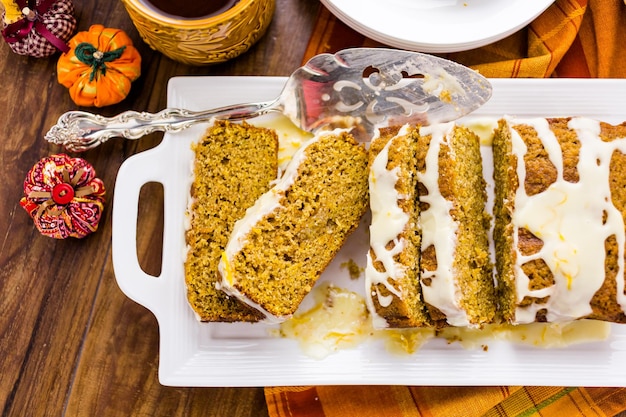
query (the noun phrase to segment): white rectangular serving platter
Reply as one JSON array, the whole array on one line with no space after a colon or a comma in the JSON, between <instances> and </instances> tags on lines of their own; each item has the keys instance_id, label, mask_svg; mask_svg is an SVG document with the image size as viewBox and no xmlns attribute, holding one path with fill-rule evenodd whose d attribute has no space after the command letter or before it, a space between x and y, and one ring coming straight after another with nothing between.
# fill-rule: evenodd
<instances>
[{"instance_id":1,"label":"white rectangular serving platter","mask_svg":"<svg viewBox=\"0 0 626 417\"><path fill-rule=\"evenodd\" d=\"M157 318L160 331L159 381L165 386L250 386L358 384L445 385L527 385L626 386L626 325L611 325L610 337L606 340L548 349L504 342L489 343L489 350L469 349L437 339L428 342L412 355L392 354L378 341L365 342L354 348L341 350L322 359L314 359L306 355L295 340L275 337L268 330L272 327L264 324L198 323L186 301L183 266L185 213L192 159L190 143L203 134L207 125L198 125L180 133L168 133L157 147L131 157L122 164L116 182L113 210L113 261L117 283L127 296L149 309ZM470 117L531 116L587 116L614 123L626 121L626 80L596 79L492 79L493 98ZM168 84L168 106L199 110L239 103L271 100L279 94L286 79L282 77L175 77ZM141 187L151 181L161 182L164 188L164 228L162 273L157 277L147 275L138 264L136 245L137 204ZM364 222L324 273L322 279L362 293L363 280L350 280L342 263L351 259L364 266L367 247L366 226Z\"/></svg>"}]
</instances>

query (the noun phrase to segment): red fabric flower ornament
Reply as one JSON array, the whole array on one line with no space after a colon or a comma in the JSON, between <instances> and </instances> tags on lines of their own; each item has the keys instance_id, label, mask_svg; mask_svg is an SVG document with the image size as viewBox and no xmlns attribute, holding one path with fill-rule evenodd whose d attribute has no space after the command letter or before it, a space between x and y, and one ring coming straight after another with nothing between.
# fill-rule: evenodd
<instances>
[{"instance_id":1,"label":"red fabric flower ornament","mask_svg":"<svg viewBox=\"0 0 626 417\"><path fill-rule=\"evenodd\" d=\"M91 233L96 231L104 208L105 197L105 188L103 182L98 178L92 165L80 158L72 158L64 154L56 154L42 159L30 169L24 182L24 197L20 200L20 204L29 214L32 218L36 227L43 235L58 239L64 239L68 237L82 238Z\"/></svg>"},{"instance_id":2,"label":"red fabric flower ornament","mask_svg":"<svg viewBox=\"0 0 626 417\"><path fill-rule=\"evenodd\" d=\"M71 0L13 0L11 1L3 1L5 8L3 15L3 26L2 35L13 51L17 54L41 58L50 56L59 51L65 52L69 50L67 42L75 31L77 23L74 14L74 7Z\"/></svg>"}]
</instances>

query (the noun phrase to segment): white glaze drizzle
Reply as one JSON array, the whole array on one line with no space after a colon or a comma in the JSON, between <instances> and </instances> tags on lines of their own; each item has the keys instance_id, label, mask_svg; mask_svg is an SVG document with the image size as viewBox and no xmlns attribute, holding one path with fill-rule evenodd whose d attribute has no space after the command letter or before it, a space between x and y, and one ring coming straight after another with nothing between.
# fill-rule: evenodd
<instances>
[{"instance_id":1,"label":"white glaze drizzle","mask_svg":"<svg viewBox=\"0 0 626 417\"><path fill-rule=\"evenodd\" d=\"M374 253L376 260L382 263L384 268L383 272L377 270L370 252L367 253L367 263L365 273L366 304L372 316L372 321L374 328L384 328L389 326L387 320L376 312L373 299L377 298L379 304L383 307L388 307L391 303L394 295L399 298L403 295L390 283L390 279L398 280L404 275L405 269L403 265L395 261L394 257L402 252L408 242L398 237L405 229L409 221L409 214L403 211L398 202L411 196L402 195L395 189L401 170L399 166L389 170L387 166L389 161L389 150L396 139L406 136L410 125L404 125L396 136L390 139L377 155L370 167L369 178L370 207L372 215L370 230L370 250ZM391 294L384 297L376 287L382 283ZM385 248L389 242L393 242L395 246L391 249Z\"/></svg>"},{"instance_id":2,"label":"white glaze drizzle","mask_svg":"<svg viewBox=\"0 0 626 417\"><path fill-rule=\"evenodd\" d=\"M512 142L512 151L518 160L517 173L520 185L516 192L512 222L515 228L514 243L517 259L515 269L518 304L526 297L550 297L546 303L516 308L516 323L533 323L538 310L546 308L549 322L567 321L580 318L592 313L590 301L604 281L605 250L604 241L613 234L617 239L619 250L618 256L617 299L623 310L626 309L626 297L624 293L624 222L620 212L612 205L609 184L609 169L611 157L615 149L626 154L626 140L619 139L607 143L600 139L600 123L583 117L570 120L568 127L576 132L581 145L578 166L579 181L575 183L565 181L563 175L563 160L561 148L546 119L541 118L518 120L508 118ZM519 124L529 125L535 129L557 173L557 180L544 191L529 197L525 190L526 167L523 158L528 149L519 134L511 127ZM529 290L529 277L522 271L522 264L537 259L543 259L549 267L556 283L549 287L537 290ZM527 257L518 251L518 228L525 228L544 242L540 251ZM603 224L603 215L607 218Z\"/></svg>"},{"instance_id":3,"label":"white glaze drizzle","mask_svg":"<svg viewBox=\"0 0 626 417\"><path fill-rule=\"evenodd\" d=\"M456 242L456 235L458 227L450 212L453 207L453 203L445 199L441 194L439 188L439 152L442 144L447 144L448 138L454 128L454 122L420 127L420 135L432 135L426 158L426 168L424 173L418 172L418 180L428 189L428 195L419 197L421 202L428 203L429 207L420 213L420 221L422 233L422 248L426 249L433 245L436 254L437 264L437 269L433 271L421 271L422 290L425 302L435 307L445 315L448 323L454 326L470 326L466 312L460 305L460 290L456 282L453 264L455 258ZM424 284L425 279L430 281L429 285Z\"/></svg>"}]
</instances>

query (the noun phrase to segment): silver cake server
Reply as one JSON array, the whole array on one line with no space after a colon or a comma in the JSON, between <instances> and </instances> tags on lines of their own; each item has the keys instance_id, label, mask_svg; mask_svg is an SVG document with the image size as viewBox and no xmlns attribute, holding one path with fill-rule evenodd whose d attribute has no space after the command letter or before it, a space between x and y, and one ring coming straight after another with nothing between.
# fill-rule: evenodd
<instances>
[{"instance_id":1,"label":"silver cake server","mask_svg":"<svg viewBox=\"0 0 626 417\"><path fill-rule=\"evenodd\" d=\"M413 121L425 124L455 120L477 109L491 97L491 85L485 78L476 72L455 62L422 53L382 48L354 48L340 51L335 54L321 54L314 57L290 76L279 97L273 101L235 105L199 112L169 107L157 113L127 111L111 118L82 111L72 111L64 113L44 137L50 142L61 145L71 151L81 152L95 147L113 137L136 139L156 131L180 131L196 123L208 121L212 119L242 120L273 112L282 112L297 126L306 131L311 131L336 126L359 128L354 130L359 137L369 140L377 127Z\"/></svg>"}]
</instances>

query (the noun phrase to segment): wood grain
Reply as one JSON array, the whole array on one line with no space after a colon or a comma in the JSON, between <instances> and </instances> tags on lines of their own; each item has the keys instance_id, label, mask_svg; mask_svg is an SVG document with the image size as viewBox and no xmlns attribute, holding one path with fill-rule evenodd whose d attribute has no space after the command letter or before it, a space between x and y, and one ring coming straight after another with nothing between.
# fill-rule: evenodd
<instances>
[{"instance_id":1,"label":"wood grain","mask_svg":"<svg viewBox=\"0 0 626 417\"><path fill-rule=\"evenodd\" d=\"M181 416L186 415L235 416L265 416L267 412L262 388L173 388L159 385L157 372L159 359L157 322L149 311L127 298L117 287L111 260L111 203L117 170L126 157L158 145L163 134L153 134L136 141L113 139L100 147L80 155L91 163L107 187L107 206L98 231L83 240L72 239L57 241L40 235L19 203L26 172L41 158L64 150L43 140L45 133L65 111L76 109L67 92L56 80L56 57L39 59L17 56L1 41L0 55L0 169L2 173L0 185L0 323L0 409L2 416ZM121 3L117 1L74 0L80 31L98 23L126 30L142 55L142 77L133 84L129 97L120 104L97 110L100 114L111 115L127 110L157 111L166 106L166 85L170 77L183 75L287 75L300 65L320 3L312 0L277 0L275 15L266 35L244 55L224 64L200 67L182 65L154 52L141 41ZM137 245L141 265L149 274L158 275L160 271L163 216L163 189L157 184L148 184L141 190Z\"/></svg>"}]
</instances>

